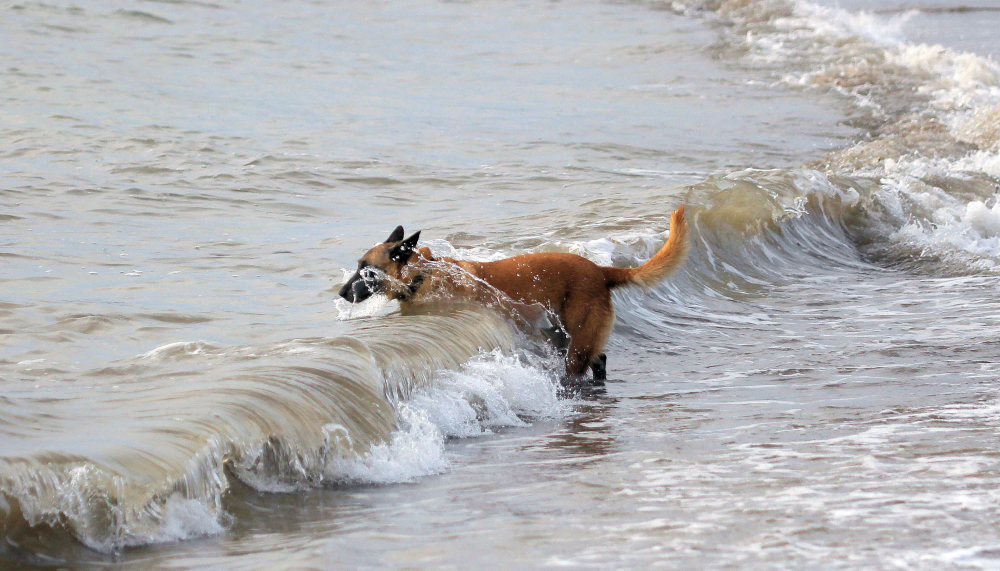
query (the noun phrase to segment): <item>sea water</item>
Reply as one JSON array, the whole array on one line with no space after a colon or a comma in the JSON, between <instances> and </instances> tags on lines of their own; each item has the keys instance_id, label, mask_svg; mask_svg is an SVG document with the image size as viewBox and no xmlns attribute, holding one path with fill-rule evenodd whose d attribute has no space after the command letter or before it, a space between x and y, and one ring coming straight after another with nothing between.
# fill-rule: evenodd
<instances>
[{"instance_id":1,"label":"sea water","mask_svg":"<svg viewBox=\"0 0 1000 571\"><path fill-rule=\"evenodd\" d=\"M0 568L251 569L477 568L860 569L992 569L1000 565L1000 388L1000 43L1000 4L831 2L768 0L684 2L405 1L395 2L53 1L0 4L0 534ZM497 315L471 304L434 308L406 317L384 298L350 307L335 295L359 255L401 224L439 254L480 261L539 251L576 252L604 265L631 266L649 259L669 235L669 214L686 204L693 250L683 269L653 291L617 290L606 388L562 389L560 358Z\"/></svg>"}]
</instances>

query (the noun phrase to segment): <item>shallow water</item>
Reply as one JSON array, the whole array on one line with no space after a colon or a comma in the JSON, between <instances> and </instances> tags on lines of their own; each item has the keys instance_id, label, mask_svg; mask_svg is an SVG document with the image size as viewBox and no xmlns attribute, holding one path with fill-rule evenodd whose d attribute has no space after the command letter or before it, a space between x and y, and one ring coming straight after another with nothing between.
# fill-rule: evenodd
<instances>
[{"instance_id":1,"label":"shallow water","mask_svg":"<svg viewBox=\"0 0 1000 571\"><path fill-rule=\"evenodd\" d=\"M4 4L0 193L0 562L10 568L267 569L420 567L721 568L995 568L1000 474L997 450L1000 223L1000 67L992 31L996 10L955 10L957 3L878 5L793 2L444 3L417 0L387 4L137 2L116 8L95 2ZM694 247L686 267L654 291L617 291L607 388L569 392L559 389L559 358L496 315L472 306L433 307L410 317L377 299L353 308L333 298L357 256L401 223L439 254L486 260L532 251L570 251L607 265L641 264L666 238L670 211L688 205Z\"/></svg>"}]
</instances>

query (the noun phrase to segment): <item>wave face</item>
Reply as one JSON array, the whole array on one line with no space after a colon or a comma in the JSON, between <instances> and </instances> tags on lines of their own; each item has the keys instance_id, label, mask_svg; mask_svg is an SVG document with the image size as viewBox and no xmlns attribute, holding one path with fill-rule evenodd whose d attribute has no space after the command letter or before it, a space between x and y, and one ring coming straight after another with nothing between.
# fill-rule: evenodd
<instances>
[{"instance_id":1,"label":"wave face","mask_svg":"<svg viewBox=\"0 0 1000 571\"><path fill-rule=\"evenodd\" d=\"M10 547L37 542L38 528L71 535L93 550L112 552L130 546L178 540L223 531L228 523L222 497L237 482L258 491L285 492L341 483L400 483L447 469L442 447L446 437L479 435L499 427L524 425L524 419L558 417L566 406L556 398L556 380L543 353L529 363L531 353L515 356L519 334L500 318L477 307L456 307L433 315L385 317L356 324L345 336L294 340L265 346L225 347L203 342L172 343L85 376L87 385L59 391L51 400L4 398L2 431L10 437L18 436L23 455L10 450L0 462L1 529ZM45 410L45 427L24 422Z\"/></svg>"}]
</instances>

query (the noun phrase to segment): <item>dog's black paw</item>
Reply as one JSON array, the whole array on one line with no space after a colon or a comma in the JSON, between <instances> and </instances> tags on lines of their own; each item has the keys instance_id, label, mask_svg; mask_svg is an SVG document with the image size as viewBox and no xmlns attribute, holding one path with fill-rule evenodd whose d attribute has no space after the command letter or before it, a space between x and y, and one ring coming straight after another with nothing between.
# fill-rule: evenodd
<instances>
[{"instance_id":1,"label":"dog's black paw","mask_svg":"<svg viewBox=\"0 0 1000 571\"><path fill-rule=\"evenodd\" d=\"M562 379L561 385L557 393L560 398L590 400L603 398L606 394L606 389L603 382L594 383L591 379L581 376L576 376Z\"/></svg>"},{"instance_id":2,"label":"dog's black paw","mask_svg":"<svg viewBox=\"0 0 1000 571\"><path fill-rule=\"evenodd\" d=\"M593 384L597 386L603 386L607 378L607 356L603 353L597 356L596 356L591 364L591 369L593 373Z\"/></svg>"}]
</instances>

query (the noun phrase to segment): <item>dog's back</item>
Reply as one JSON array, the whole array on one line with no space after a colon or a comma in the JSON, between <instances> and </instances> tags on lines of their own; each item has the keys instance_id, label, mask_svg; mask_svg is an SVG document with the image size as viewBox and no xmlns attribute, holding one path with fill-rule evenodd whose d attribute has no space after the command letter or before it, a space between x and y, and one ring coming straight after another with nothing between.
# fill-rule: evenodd
<instances>
[{"instance_id":1,"label":"dog's back","mask_svg":"<svg viewBox=\"0 0 1000 571\"><path fill-rule=\"evenodd\" d=\"M669 239L649 261L636 268L601 267L581 256L567 253L542 253L521 255L493 262L461 262L462 266L481 279L521 303L541 303L558 312L567 300L577 294L603 297L599 292L627 285L637 285L648 288L657 284L679 268L688 254L688 229L684 214L684 207L680 206L672 215Z\"/></svg>"},{"instance_id":2,"label":"dog's back","mask_svg":"<svg viewBox=\"0 0 1000 571\"><path fill-rule=\"evenodd\" d=\"M497 261L477 263L471 268L474 275L502 292L515 301L528 304L539 303L559 313L568 299L582 295L603 297L602 293L607 292L605 273L601 267L578 255L565 253L539 253L522 255Z\"/></svg>"}]
</instances>

